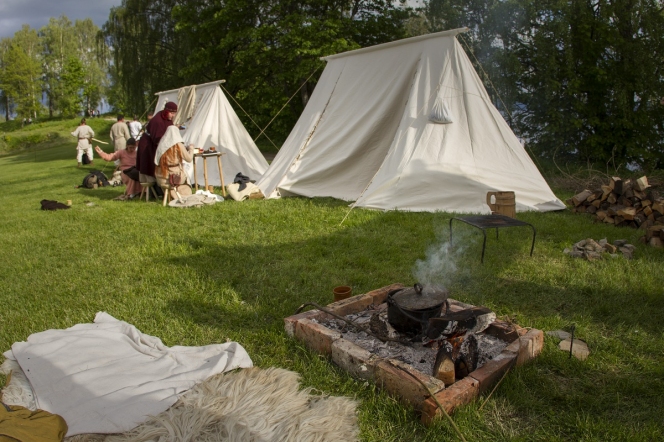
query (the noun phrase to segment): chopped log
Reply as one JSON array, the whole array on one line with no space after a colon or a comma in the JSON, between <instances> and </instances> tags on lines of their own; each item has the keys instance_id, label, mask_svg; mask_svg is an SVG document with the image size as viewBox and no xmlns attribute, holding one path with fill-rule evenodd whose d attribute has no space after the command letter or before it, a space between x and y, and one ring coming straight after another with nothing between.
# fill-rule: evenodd
<instances>
[{"instance_id":1,"label":"chopped log","mask_svg":"<svg viewBox=\"0 0 664 442\"><path fill-rule=\"evenodd\" d=\"M639 227L645 223L647 219L647 216L642 213L639 213L634 216L634 222L636 223L637 227Z\"/></svg>"},{"instance_id":2,"label":"chopped log","mask_svg":"<svg viewBox=\"0 0 664 442\"><path fill-rule=\"evenodd\" d=\"M623 195L618 200L618 204L619 204L626 207L632 207L633 205L632 201L628 198Z\"/></svg>"},{"instance_id":3,"label":"chopped log","mask_svg":"<svg viewBox=\"0 0 664 442\"><path fill-rule=\"evenodd\" d=\"M659 202L654 202L651 207L652 207L652 210L657 212L661 215L662 214L664 214L664 204L663 204Z\"/></svg>"},{"instance_id":4,"label":"chopped log","mask_svg":"<svg viewBox=\"0 0 664 442\"><path fill-rule=\"evenodd\" d=\"M622 196L625 198L629 198L630 199L634 197L635 195L633 189L625 189Z\"/></svg>"},{"instance_id":5,"label":"chopped log","mask_svg":"<svg viewBox=\"0 0 664 442\"><path fill-rule=\"evenodd\" d=\"M611 192L607 198L606 201L610 204L614 204L616 203L618 199L618 195L614 192Z\"/></svg>"},{"instance_id":6,"label":"chopped log","mask_svg":"<svg viewBox=\"0 0 664 442\"><path fill-rule=\"evenodd\" d=\"M653 222L655 222L655 214L654 212L647 216L649 222L655 223Z\"/></svg>"},{"instance_id":7,"label":"chopped log","mask_svg":"<svg viewBox=\"0 0 664 442\"><path fill-rule=\"evenodd\" d=\"M642 207L648 207L652 205L652 201L648 199L642 199L641 202Z\"/></svg>"},{"instance_id":8,"label":"chopped log","mask_svg":"<svg viewBox=\"0 0 664 442\"><path fill-rule=\"evenodd\" d=\"M601 188L603 192L601 198L602 201L605 201L612 190L610 186L604 185L602 185Z\"/></svg>"},{"instance_id":9,"label":"chopped log","mask_svg":"<svg viewBox=\"0 0 664 442\"><path fill-rule=\"evenodd\" d=\"M634 184L634 188L639 191L643 192L644 191L648 188L650 187L646 176L642 176L644 177L638 178Z\"/></svg>"},{"instance_id":10,"label":"chopped log","mask_svg":"<svg viewBox=\"0 0 664 442\"><path fill-rule=\"evenodd\" d=\"M607 216L607 213L604 211L597 211L595 214L598 220L601 221Z\"/></svg>"},{"instance_id":11,"label":"chopped log","mask_svg":"<svg viewBox=\"0 0 664 442\"><path fill-rule=\"evenodd\" d=\"M633 198L640 199L638 200L643 200L647 199L647 193L645 192L640 191L636 190L633 190Z\"/></svg>"},{"instance_id":12,"label":"chopped log","mask_svg":"<svg viewBox=\"0 0 664 442\"><path fill-rule=\"evenodd\" d=\"M624 218L618 215L614 217L614 224L618 225L624 222L625 220Z\"/></svg>"},{"instance_id":13,"label":"chopped log","mask_svg":"<svg viewBox=\"0 0 664 442\"><path fill-rule=\"evenodd\" d=\"M626 207L619 205L613 205L612 207L611 205L607 211L608 215L612 216L616 216L620 210L624 209Z\"/></svg>"},{"instance_id":14,"label":"chopped log","mask_svg":"<svg viewBox=\"0 0 664 442\"><path fill-rule=\"evenodd\" d=\"M623 182L621 178L619 177L612 177L609 186L611 187L612 191L618 195L621 195L623 191Z\"/></svg>"},{"instance_id":15,"label":"chopped log","mask_svg":"<svg viewBox=\"0 0 664 442\"><path fill-rule=\"evenodd\" d=\"M581 205L577 207L576 208L576 212L579 213L586 213L587 209L586 206Z\"/></svg>"},{"instance_id":16,"label":"chopped log","mask_svg":"<svg viewBox=\"0 0 664 442\"><path fill-rule=\"evenodd\" d=\"M647 229L646 236L647 240L649 240L653 237L662 237L662 231L664 227L664 226L654 225L656 226L652 226Z\"/></svg>"},{"instance_id":17,"label":"chopped log","mask_svg":"<svg viewBox=\"0 0 664 442\"><path fill-rule=\"evenodd\" d=\"M582 202L586 201L587 198L592 195L592 191L585 189L587 190L584 190L580 193L571 198L572 203L576 206L579 206Z\"/></svg>"},{"instance_id":18,"label":"chopped log","mask_svg":"<svg viewBox=\"0 0 664 442\"><path fill-rule=\"evenodd\" d=\"M614 224L614 218L610 216L607 215L602 221L605 223L612 224Z\"/></svg>"},{"instance_id":19,"label":"chopped log","mask_svg":"<svg viewBox=\"0 0 664 442\"><path fill-rule=\"evenodd\" d=\"M631 179L628 179L623 181L623 194L628 190L634 189L633 188L633 183Z\"/></svg>"},{"instance_id":20,"label":"chopped log","mask_svg":"<svg viewBox=\"0 0 664 442\"><path fill-rule=\"evenodd\" d=\"M649 245L655 247L660 248L664 247L664 243L661 238L656 237L652 237L648 242Z\"/></svg>"},{"instance_id":21,"label":"chopped log","mask_svg":"<svg viewBox=\"0 0 664 442\"><path fill-rule=\"evenodd\" d=\"M596 199L590 204L593 206L598 210L601 204L601 200L600 199Z\"/></svg>"},{"instance_id":22,"label":"chopped log","mask_svg":"<svg viewBox=\"0 0 664 442\"><path fill-rule=\"evenodd\" d=\"M633 220L636 215L636 209L632 207L627 207L625 208L617 211L617 214L626 220L630 220L629 221Z\"/></svg>"},{"instance_id":23,"label":"chopped log","mask_svg":"<svg viewBox=\"0 0 664 442\"><path fill-rule=\"evenodd\" d=\"M449 350L448 350L447 346L444 345L439 348L433 369L433 377L434 377L442 381L445 385L447 387L451 385L455 382L455 365Z\"/></svg>"},{"instance_id":24,"label":"chopped log","mask_svg":"<svg viewBox=\"0 0 664 442\"><path fill-rule=\"evenodd\" d=\"M586 211L586 213L593 214L595 214L598 208L591 204L592 205L587 206Z\"/></svg>"}]
</instances>

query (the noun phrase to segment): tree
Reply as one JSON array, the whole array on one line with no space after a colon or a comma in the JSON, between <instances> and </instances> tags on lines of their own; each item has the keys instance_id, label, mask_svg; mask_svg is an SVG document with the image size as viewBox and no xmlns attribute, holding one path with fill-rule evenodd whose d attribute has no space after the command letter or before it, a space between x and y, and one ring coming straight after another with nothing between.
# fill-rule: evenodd
<instances>
[{"instance_id":1,"label":"tree","mask_svg":"<svg viewBox=\"0 0 664 442\"><path fill-rule=\"evenodd\" d=\"M85 74L83 87L84 107L89 108L95 108L101 101L103 92L107 82L104 69L107 65L106 53L102 39L100 48L98 36L101 30L89 19L77 20L74 24L64 15L58 18L51 18L49 24L40 29L40 33L43 50L45 89L48 99L49 113L52 117L54 111L62 109L58 106L62 103L69 103L78 99L78 92L76 97L64 97L65 87L63 83L63 76L65 68L71 57L76 57L81 63Z\"/></svg>"},{"instance_id":2,"label":"tree","mask_svg":"<svg viewBox=\"0 0 664 442\"><path fill-rule=\"evenodd\" d=\"M54 111L59 110L58 105L62 101L63 90L61 82L61 77L64 71L67 60L71 56L76 52L76 42L71 21L64 14L58 18L50 18L49 23L45 26L41 28L39 33L41 38L43 54L44 88L48 101L49 116L53 116Z\"/></svg>"},{"instance_id":3,"label":"tree","mask_svg":"<svg viewBox=\"0 0 664 442\"><path fill-rule=\"evenodd\" d=\"M2 88L7 97L16 105L16 111L19 116L35 118L41 106L39 100L41 92L41 67L38 36L35 30L30 29L28 25L24 25L21 30L15 33L4 59L4 70Z\"/></svg>"},{"instance_id":4,"label":"tree","mask_svg":"<svg viewBox=\"0 0 664 442\"><path fill-rule=\"evenodd\" d=\"M9 96L4 89L3 83L4 83L6 76L7 56L11 46L11 38L3 38L0 42L0 108L4 109L5 117L5 121L9 120L13 104L11 101Z\"/></svg>"},{"instance_id":5,"label":"tree","mask_svg":"<svg viewBox=\"0 0 664 442\"><path fill-rule=\"evenodd\" d=\"M499 94L507 105L501 109L517 131L542 157L575 159L592 163L599 162L616 167L626 163L636 164L645 169L664 166L664 129L662 125L664 110L661 99L664 94L664 78L661 74L661 67L664 63L664 16L660 0L503 0L477 0L465 3L460 0L428 0L425 8L429 22L436 26L453 27L469 25L471 33L459 39L470 42L471 59L477 55L479 73L482 65L492 79L482 78L495 99ZM495 95L492 85L500 92Z\"/></svg>"},{"instance_id":6,"label":"tree","mask_svg":"<svg viewBox=\"0 0 664 442\"><path fill-rule=\"evenodd\" d=\"M82 93L85 83L86 74L82 62L76 57L70 56L67 60L65 64L64 70L61 76L62 92L63 92L58 104L64 116L71 117L78 115L81 111L83 99Z\"/></svg>"}]
</instances>

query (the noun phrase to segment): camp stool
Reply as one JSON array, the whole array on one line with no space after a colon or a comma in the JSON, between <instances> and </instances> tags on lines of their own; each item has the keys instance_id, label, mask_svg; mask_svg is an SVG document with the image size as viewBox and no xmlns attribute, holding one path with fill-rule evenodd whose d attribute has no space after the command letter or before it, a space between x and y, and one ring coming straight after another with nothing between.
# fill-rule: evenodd
<instances>
[{"instance_id":1,"label":"camp stool","mask_svg":"<svg viewBox=\"0 0 664 442\"><path fill-rule=\"evenodd\" d=\"M167 205L171 199L170 192L170 190L174 190L179 200L183 199L182 198L182 197L177 190L177 186L173 187L167 183L161 188L164 192L163 207L167 206Z\"/></svg>"},{"instance_id":2,"label":"camp stool","mask_svg":"<svg viewBox=\"0 0 664 442\"><path fill-rule=\"evenodd\" d=\"M143 199L142 198L145 193L146 201L147 202L149 202L150 190L156 199L158 199L158 196L154 188L155 182L141 182L140 184L142 187L141 193L139 197L139 199Z\"/></svg>"}]
</instances>

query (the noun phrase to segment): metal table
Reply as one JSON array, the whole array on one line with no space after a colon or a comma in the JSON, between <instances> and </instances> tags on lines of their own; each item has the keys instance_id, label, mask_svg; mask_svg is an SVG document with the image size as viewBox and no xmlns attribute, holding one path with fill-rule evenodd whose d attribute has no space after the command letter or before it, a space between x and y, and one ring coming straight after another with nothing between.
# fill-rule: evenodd
<instances>
[{"instance_id":1,"label":"metal table","mask_svg":"<svg viewBox=\"0 0 664 442\"><path fill-rule=\"evenodd\" d=\"M534 248L536 233L535 227L532 224L502 215L478 215L474 216L456 217L450 219L450 245L452 242L452 221L457 220L475 227L481 230L484 236L482 248L481 263L483 262L486 244L486 230L492 228L496 228L496 236L498 239L498 229L501 228L512 227L529 226L532 228L533 234L530 256L532 256Z\"/></svg>"}]
</instances>

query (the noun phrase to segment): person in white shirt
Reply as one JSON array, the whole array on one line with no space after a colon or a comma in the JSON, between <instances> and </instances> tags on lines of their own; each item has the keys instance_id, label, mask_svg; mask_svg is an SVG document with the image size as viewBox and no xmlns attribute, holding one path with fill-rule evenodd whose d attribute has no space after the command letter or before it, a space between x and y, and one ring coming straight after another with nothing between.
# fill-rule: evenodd
<instances>
[{"instance_id":1,"label":"person in white shirt","mask_svg":"<svg viewBox=\"0 0 664 442\"><path fill-rule=\"evenodd\" d=\"M80 124L75 131L71 132L71 136L77 137L78 141L77 148L77 157L78 167L82 166L81 165L83 153L87 155L91 163L89 164L93 165L93 154L91 142L91 138L95 135L91 127L86 124L85 118L83 118Z\"/></svg>"},{"instance_id":2,"label":"person in white shirt","mask_svg":"<svg viewBox=\"0 0 664 442\"><path fill-rule=\"evenodd\" d=\"M133 119L134 120L128 123L128 124L130 135L133 138L137 140L140 138L140 134L143 126L142 125L138 119L136 115L134 115Z\"/></svg>"}]
</instances>

